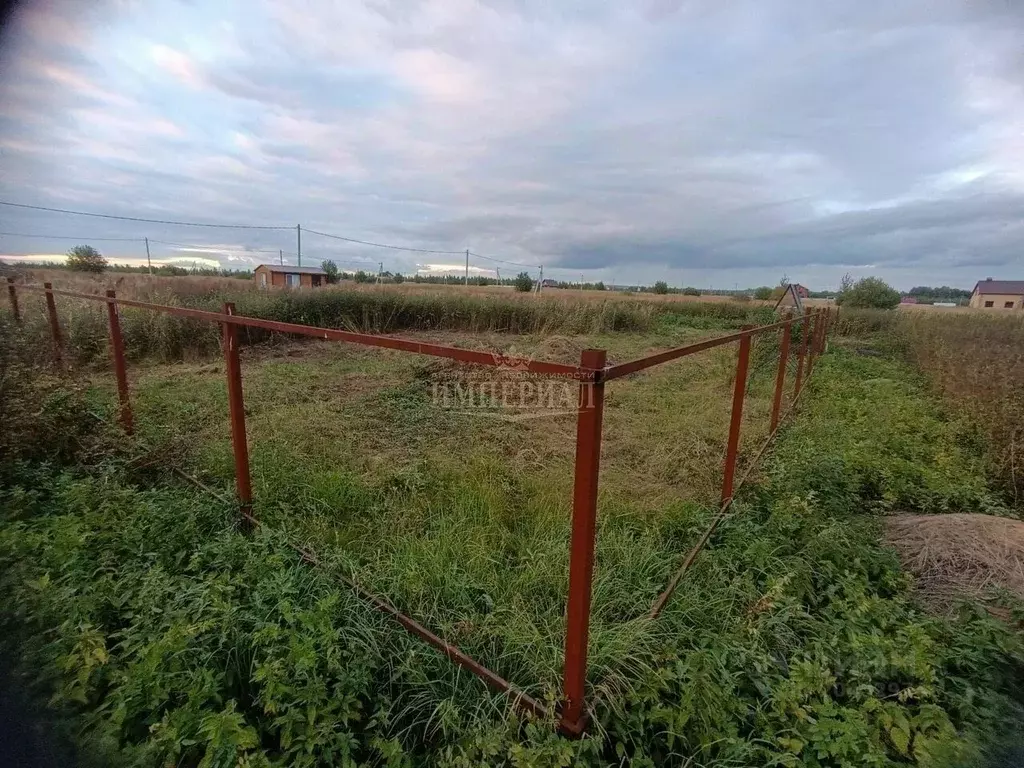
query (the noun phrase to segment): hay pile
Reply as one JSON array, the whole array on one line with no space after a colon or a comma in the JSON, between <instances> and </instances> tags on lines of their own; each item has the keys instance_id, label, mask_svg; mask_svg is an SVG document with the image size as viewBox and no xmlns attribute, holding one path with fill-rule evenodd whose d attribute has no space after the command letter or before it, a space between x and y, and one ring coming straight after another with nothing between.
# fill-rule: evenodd
<instances>
[{"instance_id":1,"label":"hay pile","mask_svg":"<svg viewBox=\"0 0 1024 768\"><path fill-rule=\"evenodd\" d=\"M895 548L906 568L915 575L918 589L926 603L940 611L950 610L958 600L990 598L994 590L1005 589L1024 600L1024 521L981 514L941 514L937 515L899 515L886 518L887 542Z\"/></svg>"}]
</instances>

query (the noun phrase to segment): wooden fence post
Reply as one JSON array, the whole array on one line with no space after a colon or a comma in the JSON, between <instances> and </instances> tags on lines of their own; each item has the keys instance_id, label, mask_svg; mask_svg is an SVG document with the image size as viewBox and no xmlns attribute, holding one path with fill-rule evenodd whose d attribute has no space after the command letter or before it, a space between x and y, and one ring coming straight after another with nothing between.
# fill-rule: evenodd
<instances>
[{"instance_id":1,"label":"wooden fence post","mask_svg":"<svg viewBox=\"0 0 1024 768\"><path fill-rule=\"evenodd\" d=\"M585 693L591 600L595 553L597 502L605 385L602 379L606 358L606 350L587 349L582 352L579 366L593 372L593 379L580 381L578 411L572 522L563 680L564 703L561 722L562 729L573 734L580 734L585 724L584 697Z\"/></svg>"},{"instance_id":2,"label":"wooden fence post","mask_svg":"<svg viewBox=\"0 0 1024 768\"><path fill-rule=\"evenodd\" d=\"M62 362L62 337L54 297L52 285L50 282L45 282L44 285L47 310L53 344L53 351L54 361L57 366L61 368Z\"/></svg>"},{"instance_id":3,"label":"wooden fence post","mask_svg":"<svg viewBox=\"0 0 1024 768\"><path fill-rule=\"evenodd\" d=\"M729 433L724 472L721 500L723 505L732 498L741 429L742 417L748 372L751 343L751 337L749 333L740 339L736 371ZM745 325L741 330L748 331L755 326Z\"/></svg>"},{"instance_id":4,"label":"wooden fence post","mask_svg":"<svg viewBox=\"0 0 1024 768\"><path fill-rule=\"evenodd\" d=\"M21 324L21 318L20 311L15 283L15 279L12 277L7 277L8 294L13 318L16 324Z\"/></svg>"},{"instance_id":5,"label":"wooden fence post","mask_svg":"<svg viewBox=\"0 0 1024 768\"><path fill-rule=\"evenodd\" d=\"M120 421L126 434L131 435L133 431L133 417L130 400L126 369L123 338L120 325L115 290L106 290L111 352L118 392Z\"/></svg>"},{"instance_id":6,"label":"wooden fence post","mask_svg":"<svg viewBox=\"0 0 1024 768\"><path fill-rule=\"evenodd\" d=\"M242 528L247 531L251 528L252 494L247 443L241 369L238 342L237 328L233 323L222 322L223 345L225 357L230 419L236 479L236 487ZM235 315L235 304L227 301L223 308L224 314Z\"/></svg>"}]
</instances>

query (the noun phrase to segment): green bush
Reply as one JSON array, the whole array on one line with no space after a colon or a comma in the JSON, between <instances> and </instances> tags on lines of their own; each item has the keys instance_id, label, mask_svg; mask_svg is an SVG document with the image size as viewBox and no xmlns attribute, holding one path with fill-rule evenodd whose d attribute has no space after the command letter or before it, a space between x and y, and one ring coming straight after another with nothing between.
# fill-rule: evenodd
<instances>
[{"instance_id":1,"label":"green bush","mask_svg":"<svg viewBox=\"0 0 1024 768\"><path fill-rule=\"evenodd\" d=\"M840 291L836 298L836 303L845 307L856 308L893 309L900 304L900 293L879 278L873 277L866 277Z\"/></svg>"},{"instance_id":2,"label":"green bush","mask_svg":"<svg viewBox=\"0 0 1024 768\"><path fill-rule=\"evenodd\" d=\"M98 273L102 273L107 268L107 260L102 256L98 250L88 245L78 245L69 250L67 254L66 265L69 269L78 271Z\"/></svg>"},{"instance_id":3,"label":"green bush","mask_svg":"<svg viewBox=\"0 0 1024 768\"><path fill-rule=\"evenodd\" d=\"M520 272L516 277L513 284L515 290L518 292L528 293L532 290L534 282L528 273L524 272Z\"/></svg>"}]
</instances>

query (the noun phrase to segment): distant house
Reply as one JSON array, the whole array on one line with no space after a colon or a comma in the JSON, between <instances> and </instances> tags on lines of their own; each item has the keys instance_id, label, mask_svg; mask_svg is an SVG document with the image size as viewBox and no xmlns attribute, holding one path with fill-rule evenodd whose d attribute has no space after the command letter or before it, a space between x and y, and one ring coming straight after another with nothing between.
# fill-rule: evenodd
<instances>
[{"instance_id":1,"label":"distant house","mask_svg":"<svg viewBox=\"0 0 1024 768\"><path fill-rule=\"evenodd\" d=\"M303 267L265 264L257 267L254 271L254 279L259 288L278 287L309 288L322 286L327 284L326 272L318 267Z\"/></svg>"},{"instance_id":2,"label":"distant house","mask_svg":"<svg viewBox=\"0 0 1024 768\"><path fill-rule=\"evenodd\" d=\"M559 281L552 279L544 279L541 284L543 288L555 288L560 287Z\"/></svg>"},{"instance_id":3,"label":"distant house","mask_svg":"<svg viewBox=\"0 0 1024 768\"><path fill-rule=\"evenodd\" d=\"M1016 310L1024 309L1024 280L995 280L988 278L977 283L972 293L969 304L971 308Z\"/></svg>"}]
</instances>

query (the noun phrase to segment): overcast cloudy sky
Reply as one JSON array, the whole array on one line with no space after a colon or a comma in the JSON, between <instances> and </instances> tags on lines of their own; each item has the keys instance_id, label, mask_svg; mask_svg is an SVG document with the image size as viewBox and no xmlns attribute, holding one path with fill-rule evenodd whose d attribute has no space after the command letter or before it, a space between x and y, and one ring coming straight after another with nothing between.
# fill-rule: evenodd
<instances>
[{"instance_id":1,"label":"overcast cloudy sky","mask_svg":"<svg viewBox=\"0 0 1024 768\"><path fill-rule=\"evenodd\" d=\"M814 287L836 286L843 273L876 274L899 286L947 283L969 287L982 276L1024 279L1024 5L1020 0L647 0L608 2L534 0L74 1L24 2L4 28L0 61L0 200L146 218L289 226L291 230L198 229L69 216L0 206L0 232L67 236L73 240L1 236L0 254L55 254L86 240L117 260L144 255L140 244L91 238L152 238L154 256L240 265L295 255L295 226L403 246L473 252L515 262L544 265L547 276L729 287L776 283L783 274ZM461 264L455 257L371 248L303 234L303 263L328 259L410 272L426 264Z\"/></svg>"}]
</instances>

